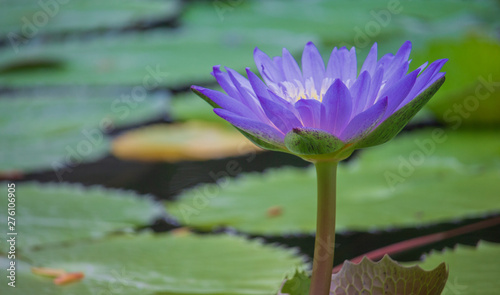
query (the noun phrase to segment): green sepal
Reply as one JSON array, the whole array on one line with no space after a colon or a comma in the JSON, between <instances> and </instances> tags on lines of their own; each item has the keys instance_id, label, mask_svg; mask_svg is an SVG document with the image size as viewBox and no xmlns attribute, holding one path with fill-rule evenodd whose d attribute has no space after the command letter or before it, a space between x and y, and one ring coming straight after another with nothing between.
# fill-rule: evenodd
<instances>
[{"instance_id":1,"label":"green sepal","mask_svg":"<svg viewBox=\"0 0 500 295\"><path fill-rule=\"evenodd\" d=\"M331 154L341 149L346 144L339 139L331 134L321 130L309 128L294 128L285 135L285 145L289 151L295 154L305 156Z\"/></svg>"},{"instance_id":2,"label":"green sepal","mask_svg":"<svg viewBox=\"0 0 500 295\"><path fill-rule=\"evenodd\" d=\"M234 127L239 131L248 139L253 143L259 147L266 150L277 151L284 152L288 152L285 148L280 145L274 144L263 140L235 126Z\"/></svg>"},{"instance_id":3,"label":"green sepal","mask_svg":"<svg viewBox=\"0 0 500 295\"><path fill-rule=\"evenodd\" d=\"M285 281L278 295L286 295L284 294L293 295L308 295L310 287L311 281L304 271L299 271L297 269L293 277Z\"/></svg>"},{"instance_id":4,"label":"green sepal","mask_svg":"<svg viewBox=\"0 0 500 295\"><path fill-rule=\"evenodd\" d=\"M374 146L382 144L390 140L398 134L415 115L431 98L437 91L445 81L445 77L443 77L432 84L432 85L406 105L393 114L388 118L367 136L354 144L356 149Z\"/></svg>"}]
</instances>

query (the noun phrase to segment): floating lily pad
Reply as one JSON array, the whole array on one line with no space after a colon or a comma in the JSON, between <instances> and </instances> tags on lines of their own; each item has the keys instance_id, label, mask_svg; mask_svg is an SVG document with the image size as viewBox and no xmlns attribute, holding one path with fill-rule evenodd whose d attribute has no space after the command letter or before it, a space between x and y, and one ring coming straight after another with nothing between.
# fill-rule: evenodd
<instances>
[{"instance_id":1,"label":"floating lily pad","mask_svg":"<svg viewBox=\"0 0 500 295\"><path fill-rule=\"evenodd\" d=\"M221 30L208 27L188 28L172 31L157 30L134 34L126 34L93 39L50 43L43 46L31 45L16 53L9 48L0 49L0 87L12 86L57 85L131 85L148 88L167 86L177 88L181 86L188 86L197 82L214 81L209 74L213 66L221 63L240 71L254 64L252 53L256 45L270 54L278 55L283 47L287 47L292 52L300 50L307 41L314 40L312 36L265 30L239 30L228 28Z\"/></svg>"},{"instance_id":2,"label":"floating lily pad","mask_svg":"<svg viewBox=\"0 0 500 295\"><path fill-rule=\"evenodd\" d=\"M63 174L66 166L73 167L83 162L98 159L108 152L109 145L108 138L103 134L117 127L139 123L166 114L166 101L164 97L158 96L149 97L140 102L132 101L126 102L120 100L120 96L101 98L87 98L82 96L74 98L50 97L16 97L0 99L0 127L2 131L0 162L0 172L18 171L23 172L30 172L43 169L52 169Z\"/></svg>"},{"instance_id":3,"label":"floating lily pad","mask_svg":"<svg viewBox=\"0 0 500 295\"><path fill-rule=\"evenodd\" d=\"M135 193L96 187L85 188L79 185L56 184L16 183L16 202L14 219L16 223L13 231L8 231L7 225L2 228L3 235L7 232L16 232L18 237L17 250L23 251L35 247L40 247L58 244L62 242L73 242L79 240L100 238L112 232L129 231L136 227L147 225L160 215L163 210L149 198L139 197ZM7 197L0 199L1 208L7 208ZM7 210L1 210L0 219L7 221ZM1 183L2 187L7 188L7 183Z\"/></svg>"},{"instance_id":4,"label":"floating lily pad","mask_svg":"<svg viewBox=\"0 0 500 295\"><path fill-rule=\"evenodd\" d=\"M496 165L500 158L500 146L496 132L459 132L449 133L446 142L436 143L432 154L423 154L424 162L411 164L412 152L420 150L411 142L431 138L434 131L424 131L400 137L385 145L367 150L357 159L345 165L340 165L338 174L337 225L338 230L365 230L412 226L448 221L458 218L477 216L500 211L498 196L500 189L500 166ZM314 169L283 168L278 170L270 170L262 174L248 174L235 179L220 180L218 184L202 185L182 193L177 201L166 204L167 212L174 216L182 223L205 230L211 230L220 226L229 226L241 231L255 234L278 235L289 233L313 233L315 229L316 199L316 177ZM280 215L268 214L270 208L279 208ZM410 159L408 168L403 163L405 159ZM477 154L477 165L473 160Z\"/></svg>"},{"instance_id":5,"label":"floating lily pad","mask_svg":"<svg viewBox=\"0 0 500 295\"><path fill-rule=\"evenodd\" d=\"M9 294L69 295L106 294L136 295L183 294L190 295L203 294L210 295L223 294L246 295L275 294L286 275L305 267L304 262L291 251L274 246L264 245L257 241L250 241L240 237L225 235L188 235L178 236L171 234L154 235L145 234L136 236L115 237L92 243L82 243L67 247L56 247L26 254L32 266L62 269L71 272L83 272L85 276L84 280L63 286L55 286L50 279L32 274L26 263L21 263L17 274L18 286L10 290ZM2 259L0 263L4 270L7 260ZM2 276L2 289L6 284L6 277Z\"/></svg>"},{"instance_id":6,"label":"floating lily pad","mask_svg":"<svg viewBox=\"0 0 500 295\"><path fill-rule=\"evenodd\" d=\"M7 4L2 0L0 3L3 7L0 23L0 38L7 38L11 46L21 45L40 34L46 34L76 32L99 29L114 29L127 27L142 23L146 24L152 20L165 21L171 18L180 11L181 6L178 0L165 1L155 0L140 1L132 0L116 0L100 1L96 0L48 1L41 2L26 0L20 0Z\"/></svg>"},{"instance_id":7,"label":"floating lily pad","mask_svg":"<svg viewBox=\"0 0 500 295\"><path fill-rule=\"evenodd\" d=\"M389 168L394 172L397 169L401 168L403 163L408 163L418 169L420 162L424 163L439 160L443 162L448 162L448 165L454 165L463 169L470 168L472 173L474 169L483 169L500 167L500 142L499 131L496 129L490 129L474 130L474 129L455 131L439 128L432 128L432 129L403 134L396 139L384 145L366 150L361 157L360 164L364 169L378 169L378 167ZM420 157L423 153L424 157Z\"/></svg>"},{"instance_id":8,"label":"floating lily pad","mask_svg":"<svg viewBox=\"0 0 500 295\"><path fill-rule=\"evenodd\" d=\"M361 23L365 23L370 16L369 11L376 8L382 8L388 4L375 1L365 1L361 4L355 5L348 2L341 2L317 1L314 5L300 1L291 1L283 2L277 1L253 2L235 1L231 2L221 1L212 3L199 3L188 8L187 12L183 17L188 25L199 26L209 26L224 27L229 25L244 28L252 27L262 29L271 29L299 33L310 33L328 40L346 40L351 39L355 32L354 27ZM399 31L394 25L382 33L384 36ZM258 14L258 21L254 18ZM360 11L360 7L365 8Z\"/></svg>"},{"instance_id":9,"label":"floating lily pad","mask_svg":"<svg viewBox=\"0 0 500 295\"><path fill-rule=\"evenodd\" d=\"M144 127L127 132L115 139L113 143L112 150L113 154L119 158L136 160L151 161L162 161L175 162L189 160L207 160L242 155L260 150L242 135L237 131L217 123L192 121L184 123L156 125Z\"/></svg>"},{"instance_id":10,"label":"floating lily pad","mask_svg":"<svg viewBox=\"0 0 500 295\"><path fill-rule=\"evenodd\" d=\"M465 294L497 295L500 288L500 282L498 279L498 261L500 261L500 244L485 242L481 241L477 247L459 245L452 250L446 250L443 252L433 252L426 256L423 263L418 264L425 269L430 269L444 261L449 266L449 278L442 295Z\"/></svg>"}]
</instances>

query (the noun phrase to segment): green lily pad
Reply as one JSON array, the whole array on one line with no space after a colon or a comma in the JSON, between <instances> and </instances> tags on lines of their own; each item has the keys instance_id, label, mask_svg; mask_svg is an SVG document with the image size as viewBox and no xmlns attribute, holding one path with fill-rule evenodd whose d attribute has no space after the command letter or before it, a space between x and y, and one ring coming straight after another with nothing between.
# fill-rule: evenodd
<instances>
[{"instance_id":1,"label":"green lily pad","mask_svg":"<svg viewBox=\"0 0 500 295\"><path fill-rule=\"evenodd\" d=\"M377 169L380 167L395 169L399 169L403 162L408 162L417 168L422 161L420 156L423 154L425 159L423 164L436 160L448 161L448 165L455 165L473 169L482 169L500 167L500 144L499 131L496 129L490 129L474 130L474 129L455 131L439 128L432 129L403 134L396 139L379 147L369 149L365 151L360 159L360 164L363 168ZM400 158L406 158L405 161Z\"/></svg>"},{"instance_id":2,"label":"green lily pad","mask_svg":"<svg viewBox=\"0 0 500 295\"><path fill-rule=\"evenodd\" d=\"M134 236L115 237L92 243L82 243L67 247L57 247L31 252L26 255L32 266L61 269L71 272L83 272L85 276L83 280L63 286L55 286L50 279L34 275L28 270L28 265L21 263L17 274L18 286L10 290L9 294L70 295L90 294L153 295L193 295L197 294L216 295L228 294L241 295L275 294L286 275L305 266L302 260L291 251L274 246L265 245L255 240L250 241L242 237L226 235L197 235L191 234L180 236L169 234L155 235L143 234ZM1 276L2 289L6 284L6 276ZM4 258L0 262L3 270L7 260Z\"/></svg>"},{"instance_id":3,"label":"green lily pad","mask_svg":"<svg viewBox=\"0 0 500 295\"><path fill-rule=\"evenodd\" d=\"M449 266L449 278L442 295L465 294L497 295L500 288L500 282L498 279L498 262L500 259L500 244L485 242L481 241L477 247L459 245L452 250L446 250L443 252L433 252L424 258L424 262L418 264L425 269L429 269L444 261Z\"/></svg>"},{"instance_id":4,"label":"green lily pad","mask_svg":"<svg viewBox=\"0 0 500 295\"><path fill-rule=\"evenodd\" d=\"M351 39L354 32L353 28L360 23L366 23L366 19L370 17L369 10L379 8L383 8L388 4L381 1L365 1L361 4L357 5L347 2L340 2L318 1L313 5L300 1L291 1L283 2L277 1L253 2L236 1L232 2L221 1L213 3L199 3L189 7L183 18L188 25L199 26L213 26L221 28L228 26L243 28L273 29L303 34L309 32L322 39L333 40L344 40ZM382 32L383 37L399 31L397 27L393 26ZM258 21L254 18L258 14ZM365 8L360 11L360 7Z\"/></svg>"},{"instance_id":5,"label":"green lily pad","mask_svg":"<svg viewBox=\"0 0 500 295\"><path fill-rule=\"evenodd\" d=\"M87 40L64 42L56 42L39 46L35 45L23 48L19 53L14 53L9 47L0 51L0 87L9 87L41 85L133 85L147 89L166 86L175 88L205 81L214 81L210 74L213 66L221 63L237 70L254 65L252 53L256 45L270 54L277 55L284 46L293 51L302 50L303 44L314 39L309 35L302 35L266 30L248 30L244 31L228 28L219 31L208 26L201 28L186 28L176 31L155 30L136 34L127 34Z\"/></svg>"},{"instance_id":6,"label":"green lily pad","mask_svg":"<svg viewBox=\"0 0 500 295\"><path fill-rule=\"evenodd\" d=\"M447 81L430 102L429 107L435 114L438 120L456 129L466 126L475 125L500 125L500 117L498 113L500 106L500 44L497 40L476 38L468 38L460 41L438 40L431 42L429 46L414 56L416 65L428 60L434 60L438 58L448 58L449 60L445 68Z\"/></svg>"},{"instance_id":7,"label":"green lily pad","mask_svg":"<svg viewBox=\"0 0 500 295\"><path fill-rule=\"evenodd\" d=\"M448 133L446 142L434 143L435 148L430 155L423 154L425 161L412 163L412 152L419 150L414 141L432 139L433 129L402 136L385 145L366 150L359 158L348 164L339 166L337 204L337 229L342 230L365 230L412 226L447 221L459 218L477 216L500 211L498 199L500 172L500 143L496 132L481 131ZM316 195L316 177L314 169L283 168L278 170L270 170L262 174L248 174L235 179L220 179L218 184L205 184L184 192L177 201L166 203L167 212L177 218L181 223L205 230L211 230L220 226L229 226L251 234L278 235L290 233L313 233L315 229ZM405 166L404 161L410 161L409 168ZM279 208L279 214L269 214Z\"/></svg>"},{"instance_id":8,"label":"green lily pad","mask_svg":"<svg viewBox=\"0 0 500 295\"><path fill-rule=\"evenodd\" d=\"M103 134L117 127L135 124L164 115L166 108L166 99L157 95L141 101L121 101L119 96L115 97L110 96L104 98L98 97L94 98L80 97L73 98L61 97L38 97L34 98L16 97L0 99L0 127L2 131L0 162L0 172L31 172L44 169L52 169L63 179L65 172L70 172L73 167L83 162L97 159L105 155L109 150L109 139Z\"/></svg>"},{"instance_id":9,"label":"green lily pad","mask_svg":"<svg viewBox=\"0 0 500 295\"><path fill-rule=\"evenodd\" d=\"M154 20L168 20L181 11L180 1L175 0L171 1L147 0L148 1L121 0L101 1L95 0L77 1L79 0L65 1L58 0L38 2L27 0L20 0L7 4L0 0L4 7L0 21L0 36L7 39L13 47L21 45L40 34L76 32L99 29L114 29L126 27L139 23Z\"/></svg>"},{"instance_id":10,"label":"green lily pad","mask_svg":"<svg viewBox=\"0 0 500 295\"><path fill-rule=\"evenodd\" d=\"M129 231L136 227L149 224L162 213L161 207L149 198L141 198L134 193L130 192L95 187L85 188L79 185L59 184L17 183L16 187L15 216L15 228L11 231L5 225L1 230L4 236L8 232L16 232L18 237L17 250L24 251L34 247L45 247L63 242L73 242L79 240L101 238L106 235L115 232ZM0 219L7 221L8 211L3 209L0 213ZM7 208L8 201L6 197L0 200L1 208ZM1 187L7 188L7 183L1 183Z\"/></svg>"}]
</instances>

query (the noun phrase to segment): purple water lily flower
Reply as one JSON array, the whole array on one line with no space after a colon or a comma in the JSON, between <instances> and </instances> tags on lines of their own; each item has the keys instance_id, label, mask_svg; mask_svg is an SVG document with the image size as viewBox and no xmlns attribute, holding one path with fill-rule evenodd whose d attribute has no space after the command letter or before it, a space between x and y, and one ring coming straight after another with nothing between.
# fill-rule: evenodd
<instances>
[{"instance_id":1,"label":"purple water lily flower","mask_svg":"<svg viewBox=\"0 0 500 295\"><path fill-rule=\"evenodd\" d=\"M408 73L410 61L411 42L406 41L395 55L389 53L377 59L377 44L373 45L358 74L358 67L355 48L334 48L326 66L319 52L312 42L306 44L302 57L302 70L289 52L284 48L281 56L271 58L257 48L254 52L254 59L263 81L254 73L246 69L248 79L228 67L224 73L219 66L215 66L212 73L226 94L197 86L192 86L192 90L214 106L215 113L235 126L247 137L262 148L293 153L311 161L326 159L340 160L347 157L356 149L381 144L393 138L423 106L442 85L445 73L439 72L447 59L436 60L427 67L427 63Z\"/></svg>"}]
</instances>

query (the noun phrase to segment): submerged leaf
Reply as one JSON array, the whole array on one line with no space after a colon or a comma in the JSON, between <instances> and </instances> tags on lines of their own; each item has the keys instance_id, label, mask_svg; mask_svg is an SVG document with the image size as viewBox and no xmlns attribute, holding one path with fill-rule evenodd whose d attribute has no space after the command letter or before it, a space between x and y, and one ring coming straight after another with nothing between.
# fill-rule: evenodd
<instances>
[{"instance_id":1,"label":"submerged leaf","mask_svg":"<svg viewBox=\"0 0 500 295\"><path fill-rule=\"evenodd\" d=\"M426 271L418 266L409 267L405 267L390 258L387 254L382 260L375 262L365 258L358 264L354 264L348 261L345 262L341 270L337 273L332 275L332 280L330 294L333 295L358 294L364 294L381 295L385 294L404 295L439 295L444 288L448 277L448 271L444 262L431 271Z\"/></svg>"},{"instance_id":2,"label":"submerged leaf","mask_svg":"<svg viewBox=\"0 0 500 295\"><path fill-rule=\"evenodd\" d=\"M173 162L189 160L207 160L247 154L260 150L252 144L236 131L225 127L220 124L204 122L190 121L191 122L165 125L156 125L144 127L130 131L116 138L113 143L112 148L113 154L120 158L148 161L164 161Z\"/></svg>"}]
</instances>

